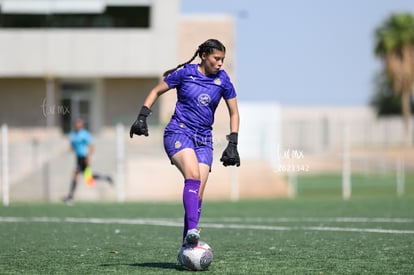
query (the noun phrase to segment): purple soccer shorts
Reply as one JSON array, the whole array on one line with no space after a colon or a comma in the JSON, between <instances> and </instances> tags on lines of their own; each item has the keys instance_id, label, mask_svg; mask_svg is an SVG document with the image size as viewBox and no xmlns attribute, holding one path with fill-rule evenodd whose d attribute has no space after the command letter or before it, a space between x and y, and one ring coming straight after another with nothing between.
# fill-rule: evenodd
<instances>
[{"instance_id":1,"label":"purple soccer shorts","mask_svg":"<svg viewBox=\"0 0 414 275\"><path fill-rule=\"evenodd\" d=\"M166 130L164 134L164 148L167 154L170 159L178 152L186 148L190 148L194 150L196 154L199 163L207 164L211 169L213 158L213 153L212 140L211 135L207 136L198 135L190 132L183 129L172 131Z\"/></svg>"}]
</instances>

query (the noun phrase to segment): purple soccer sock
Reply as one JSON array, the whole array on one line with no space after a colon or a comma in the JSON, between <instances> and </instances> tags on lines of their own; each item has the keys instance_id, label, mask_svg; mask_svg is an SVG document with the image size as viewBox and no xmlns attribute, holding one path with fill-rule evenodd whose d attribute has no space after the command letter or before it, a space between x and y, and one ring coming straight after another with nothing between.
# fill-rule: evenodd
<instances>
[{"instance_id":1,"label":"purple soccer sock","mask_svg":"<svg viewBox=\"0 0 414 275\"><path fill-rule=\"evenodd\" d=\"M200 180L189 179L185 179L184 185L183 196L183 204L185 212L184 221L184 229L183 236L185 237L189 229L193 229L198 227L198 217L199 219L198 208L199 204L198 195L200 184Z\"/></svg>"},{"instance_id":2,"label":"purple soccer sock","mask_svg":"<svg viewBox=\"0 0 414 275\"><path fill-rule=\"evenodd\" d=\"M184 221L183 236L183 243L184 241L188 230L188 226L187 217L188 216L184 215Z\"/></svg>"},{"instance_id":3,"label":"purple soccer sock","mask_svg":"<svg viewBox=\"0 0 414 275\"><path fill-rule=\"evenodd\" d=\"M183 236L183 240L184 240L188 230L188 220L185 214L184 221L184 225ZM202 206L202 204L203 200L202 199L198 201L198 208L197 225L200 219Z\"/></svg>"},{"instance_id":4,"label":"purple soccer sock","mask_svg":"<svg viewBox=\"0 0 414 275\"><path fill-rule=\"evenodd\" d=\"M202 204L203 200L201 198L198 202L198 214L197 225L200 219L202 207Z\"/></svg>"}]
</instances>

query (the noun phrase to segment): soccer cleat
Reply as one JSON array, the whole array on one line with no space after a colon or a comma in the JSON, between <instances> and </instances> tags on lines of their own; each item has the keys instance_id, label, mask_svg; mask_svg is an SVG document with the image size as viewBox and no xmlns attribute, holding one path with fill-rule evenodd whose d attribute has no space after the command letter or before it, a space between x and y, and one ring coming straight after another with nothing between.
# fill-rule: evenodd
<instances>
[{"instance_id":1,"label":"soccer cleat","mask_svg":"<svg viewBox=\"0 0 414 275\"><path fill-rule=\"evenodd\" d=\"M199 239L200 239L200 231L196 229L190 229L189 231L188 229L185 239L185 243L191 245L193 245L197 244Z\"/></svg>"},{"instance_id":2,"label":"soccer cleat","mask_svg":"<svg viewBox=\"0 0 414 275\"><path fill-rule=\"evenodd\" d=\"M73 199L69 197L67 197L63 199L63 202L68 206L73 206Z\"/></svg>"}]
</instances>

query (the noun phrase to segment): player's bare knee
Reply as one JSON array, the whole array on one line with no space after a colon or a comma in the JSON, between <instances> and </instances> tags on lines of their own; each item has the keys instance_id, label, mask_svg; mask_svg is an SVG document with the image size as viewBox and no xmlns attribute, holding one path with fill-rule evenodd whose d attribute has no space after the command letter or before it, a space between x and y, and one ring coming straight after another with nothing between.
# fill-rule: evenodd
<instances>
[{"instance_id":1,"label":"player's bare knee","mask_svg":"<svg viewBox=\"0 0 414 275\"><path fill-rule=\"evenodd\" d=\"M200 175L199 171L189 171L191 172L187 172L185 176L186 179L189 179L200 180Z\"/></svg>"}]
</instances>

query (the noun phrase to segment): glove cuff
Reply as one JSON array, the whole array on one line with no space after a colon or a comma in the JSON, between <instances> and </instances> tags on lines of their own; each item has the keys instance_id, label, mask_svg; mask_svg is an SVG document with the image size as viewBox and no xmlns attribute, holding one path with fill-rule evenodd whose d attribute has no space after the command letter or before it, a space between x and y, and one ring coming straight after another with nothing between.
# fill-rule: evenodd
<instances>
[{"instance_id":1,"label":"glove cuff","mask_svg":"<svg viewBox=\"0 0 414 275\"><path fill-rule=\"evenodd\" d=\"M148 117L152 112L148 107L144 106L143 105L139 113L139 116L143 116Z\"/></svg>"},{"instance_id":2,"label":"glove cuff","mask_svg":"<svg viewBox=\"0 0 414 275\"><path fill-rule=\"evenodd\" d=\"M238 134L239 133L233 132L228 135L226 137L230 144L231 143L237 145L238 143Z\"/></svg>"}]
</instances>

